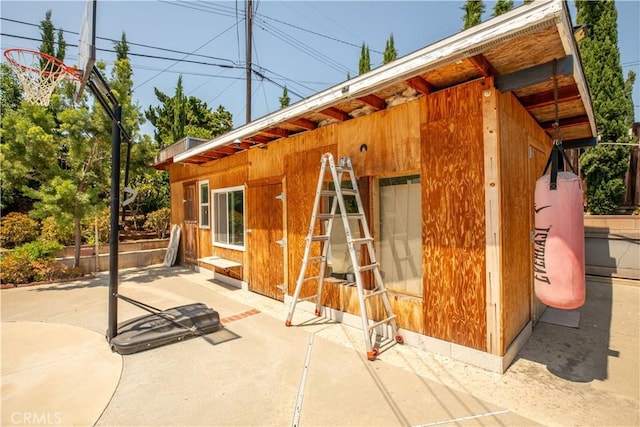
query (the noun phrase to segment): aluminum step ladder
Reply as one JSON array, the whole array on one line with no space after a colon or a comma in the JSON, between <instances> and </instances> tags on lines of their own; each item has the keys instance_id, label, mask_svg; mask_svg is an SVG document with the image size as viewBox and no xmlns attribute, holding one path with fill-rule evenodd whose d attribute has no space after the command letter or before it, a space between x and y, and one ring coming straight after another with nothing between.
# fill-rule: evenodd
<instances>
[{"instance_id":1,"label":"aluminum step ladder","mask_svg":"<svg viewBox=\"0 0 640 427\"><path fill-rule=\"evenodd\" d=\"M356 285L367 356L368 360L374 360L379 353L379 349L372 342L376 334L376 328L383 325L390 325L395 342L402 343L404 338L399 334L396 317L393 313L389 299L375 254L373 241L368 226L351 161L348 157L341 158L337 166L331 153L324 153L321 159L321 166L313 209L301 268L285 324L290 327L296 304L301 301L315 301L315 314L320 317L322 308L322 288L326 275L332 226L336 216L340 216L343 222L347 244ZM380 298L384 309L384 318L377 320L370 320L366 302L371 299L371 306L375 298ZM299 298L303 285L315 281L318 289L314 295L303 298ZM365 291L363 281L363 272L371 272L375 280L375 285L372 290ZM349 220L357 220L363 237L353 237ZM317 275L314 269L308 269L309 265L318 265ZM319 251L315 249L312 257L312 248L319 246ZM307 276L308 270L313 270L312 276ZM348 213L347 202L352 212ZM365 258L367 263L360 264ZM324 211L329 205L330 211ZM344 179L345 173L350 178ZM362 252L359 257L358 248ZM316 230L321 230L319 235Z\"/></svg>"}]
</instances>

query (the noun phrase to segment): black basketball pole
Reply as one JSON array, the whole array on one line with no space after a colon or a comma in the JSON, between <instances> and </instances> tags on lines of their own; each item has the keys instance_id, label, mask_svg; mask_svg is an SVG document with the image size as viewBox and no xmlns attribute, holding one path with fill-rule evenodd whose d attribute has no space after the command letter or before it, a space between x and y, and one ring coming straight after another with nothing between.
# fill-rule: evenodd
<instances>
[{"instance_id":1,"label":"black basketball pole","mask_svg":"<svg viewBox=\"0 0 640 427\"><path fill-rule=\"evenodd\" d=\"M122 124L122 107L111 91L106 81L98 68L94 65L88 81L87 85L112 121L112 143L111 150L112 154L111 175L109 248L109 271L108 324L106 337L108 341L117 336L118 314L117 310L118 292L119 228L120 228L119 219L120 194L121 144L123 138L129 145L131 139Z\"/></svg>"},{"instance_id":2,"label":"black basketball pole","mask_svg":"<svg viewBox=\"0 0 640 427\"><path fill-rule=\"evenodd\" d=\"M121 114L122 110L120 105L116 103L113 107L112 144L112 155L110 217L109 252L109 289L108 312L108 324L107 339L109 341L117 335L117 324L118 266L119 234L119 215L120 169L121 131Z\"/></svg>"}]
</instances>

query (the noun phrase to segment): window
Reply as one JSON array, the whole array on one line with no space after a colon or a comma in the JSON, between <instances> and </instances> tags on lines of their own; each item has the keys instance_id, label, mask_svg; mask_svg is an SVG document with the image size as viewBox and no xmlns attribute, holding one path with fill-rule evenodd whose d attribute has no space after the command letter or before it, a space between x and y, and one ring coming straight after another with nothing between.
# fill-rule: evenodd
<instances>
[{"instance_id":1,"label":"window","mask_svg":"<svg viewBox=\"0 0 640 427\"><path fill-rule=\"evenodd\" d=\"M215 190L212 191L213 212L213 245L236 249L244 249L244 187L234 187L225 189Z\"/></svg>"},{"instance_id":2,"label":"window","mask_svg":"<svg viewBox=\"0 0 640 427\"><path fill-rule=\"evenodd\" d=\"M379 197L380 229L378 258L384 278L386 288L410 295L423 296L422 275L422 210L420 176L416 175L406 176L379 179Z\"/></svg>"},{"instance_id":3,"label":"window","mask_svg":"<svg viewBox=\"0 0 640 427\"><path fill-rule=\"evenodd\" d=\"M209 181L199 181L199 207L200 205L199 213L200 211L199 226L202 228L210 228L209 202Z\"/></svg>"}]
</instances>

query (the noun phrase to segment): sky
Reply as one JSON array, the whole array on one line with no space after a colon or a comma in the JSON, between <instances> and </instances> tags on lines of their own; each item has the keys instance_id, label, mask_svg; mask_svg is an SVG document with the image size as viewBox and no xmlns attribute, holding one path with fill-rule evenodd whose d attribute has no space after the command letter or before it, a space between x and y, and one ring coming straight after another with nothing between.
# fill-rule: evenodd
<instances>
[{"instance_id":1,"label":"sky","mask_svg":"<svg viewBox=\"0 0 640 427\"><path fill-rule=\"evenodd\" d=\"M291 1L253 0L255 11L253 30L253 64L260 75L254 75L252 81L252 116L254 120L278 109L284 86L288 89L292 104L358 74L358 63L362 42L370 48L372 69L382 64L382 54L389 36L393 34L396 49L401 57L461 31L464 1ZM226 1L188 1L166 0L127 1L97 0L97 59L107 63L106 75L110 76L114 59L113 40L120 40L124 31L129 44L134 84L134 102L144 109L160 104L154 93L155 88L169 95L174 95L178 77L182 75L185 95L198 97L214 110L221 105L233 114L235 128L245 123L246 113L244 0ZM82 22L86 1L13 1L1 0L0 5L1 50L13 47L37 49L40 43L39 23L51 9L53 26L63 29L68 46L65 61L68 65L76 65L78 33ZM638 76L633 93L636 121L640 121L640 1L620 0L616 2L618 11L618 38L624 76L632 69ZM495 2L485 0L486 12L482 20L489 19ZM147 123L141 130L152 135L153 127ZM570 0L572 18L575 24L575 10ZM523 1L516 0L515 5L520 6Z\"/></svg>"}]
</instances>

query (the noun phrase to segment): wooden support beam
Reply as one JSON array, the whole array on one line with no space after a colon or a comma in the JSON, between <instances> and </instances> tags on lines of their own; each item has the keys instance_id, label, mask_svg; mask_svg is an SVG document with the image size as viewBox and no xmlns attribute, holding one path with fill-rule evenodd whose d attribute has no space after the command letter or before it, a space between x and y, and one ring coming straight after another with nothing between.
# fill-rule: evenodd
<instances>
[{"instance_id":1,"label":"wooden support beam","mask_svg":"<svg viewBox=\"0 0 640 427\"><path fill-rule=\"evenodd\" d=\"M419 92L425 95L433 92L437 89L426 80L419 76L416 76L405 81L405 84Z\"/></svg>"},{"instance_id":2,"label":"wooden support beam","mask_svg":"<svg viewBox=\"0 0 640 427\"><path fill-rule=\"evenodd\" d=\"M483 77L497 76L497 72L489 61L481 54L477 54L477 55L467 58L473 65L476 69L482 73Z\"/></svg>"},{"instance_id":3,"label":"wooden support beam","mask_svg":"<svg viewBox=\"0 0 640 427\"><path fill-rule=\"evenodd\" d=\"M290 123L296 126L304 128L308 130L313 130L317 128L317 123L311 120L303 118L298 118L300 119L292 120Z\"/></svg>"},{"instance_id":4,"label":"wooden support beam","mask_svg":"<svg viewBox=\"0 0 640 427\"><path fill-rule=\"evenodd\" d=\"M270 128L261 130L258 132L274 136L281 138L285 138L289 136L289 131L285 129L281 128L273 127L275 128Z\"/></svg>"},{"instance_id":5,"label":"wooden support beam","mask_svg":"<svg viewBox=\"0 0 640 427\"><path fill-rule=\"evenodd\" d=\"M495 77L495 86L502 92L514 91L548 81L552 79L554 75L553 68L554 62L556 62L556 76L563 76L573 75L573 56L569 55L562 58L515 72L510 74Z\"/></svg>"},{"instance_id":6,"label":"wooden support beam","mask_svg":"<svg viewBox=\"0 0 640 427\"><path fill-rule=\"evenodd\" d=\"M377 110L382 110L386 108L386 103L383 99L378 97L374 95L364 95L366 96L356 98L360 101L376 109Z\"/></svg>"},{"instance_id":7,"label":"wooden support beam","mask_svg":"<svg viewBox=\"0 0 640 427\"><path fill-rule=\"evenodd\" d=\"M590 137L588 138L583 138L571 140L566 140L562 142L563 148L566 149L573 149L593 146L597 145L598 137Z\"/></svg>"},{"instance_id":8,"label":"wooden support beam","mask_svg":"<svg viewBox=\"0 0 640 427\"><path fill-rule=\"evenodd\" d=\"M274 139L263 135L257 134L249 138L255 143L267 143L273 140Z\"/></svg>"},{"instance_id":9,"label":"wooden support beam","mask_svg":"<svg viewBox=\"0 0 640 427\"><path fill-rule=\"evenodd\" d=\"M235 154L236 150L229 145L225 145L227 146L222 146L216 147L211 149L214 153L229 154Z\"/></svg>"},{"instance_id":10,"label":"wooden support beam","mask_svg":"<svg viewBox=\"0 0 640 427\"><path fill-rule=\"evenodd\" d=\"M568 118L560 119L559 122L559 128L577 126L588 124L590 123L587 115L583 115L581 116L577 116ZM541 123L541 127L546 131L553 129L553 124L554 126L555 121L551 121L547 122Z\"/></svg>"},{"instance_id":11,"label":"wooden support beam","mask_svg":"<svg viewBox=\"0 0 640 427\"><path fill-rule=\"evenodd\" d=\"M349 119L351 119L350 118L349 114L337 108L333 107L329 107L329 108L319 111L319 113L324 115L335 119L341 121L345 121Z\"/></svg>"},{"instance_id":12,"label":"wooden support beam","mask_svg":"<svg viewBox=\"0 0 640 427\"><path fill-rule=\"evenodd\" d=\"M555 103L554 89L522 97L519 100L525 108L529 110L537 108L549 106ZM558 88L558 102L560 103L572 101L580 99L580 94L576 84L570 85Z\"/></svg>"}]
</instances>

